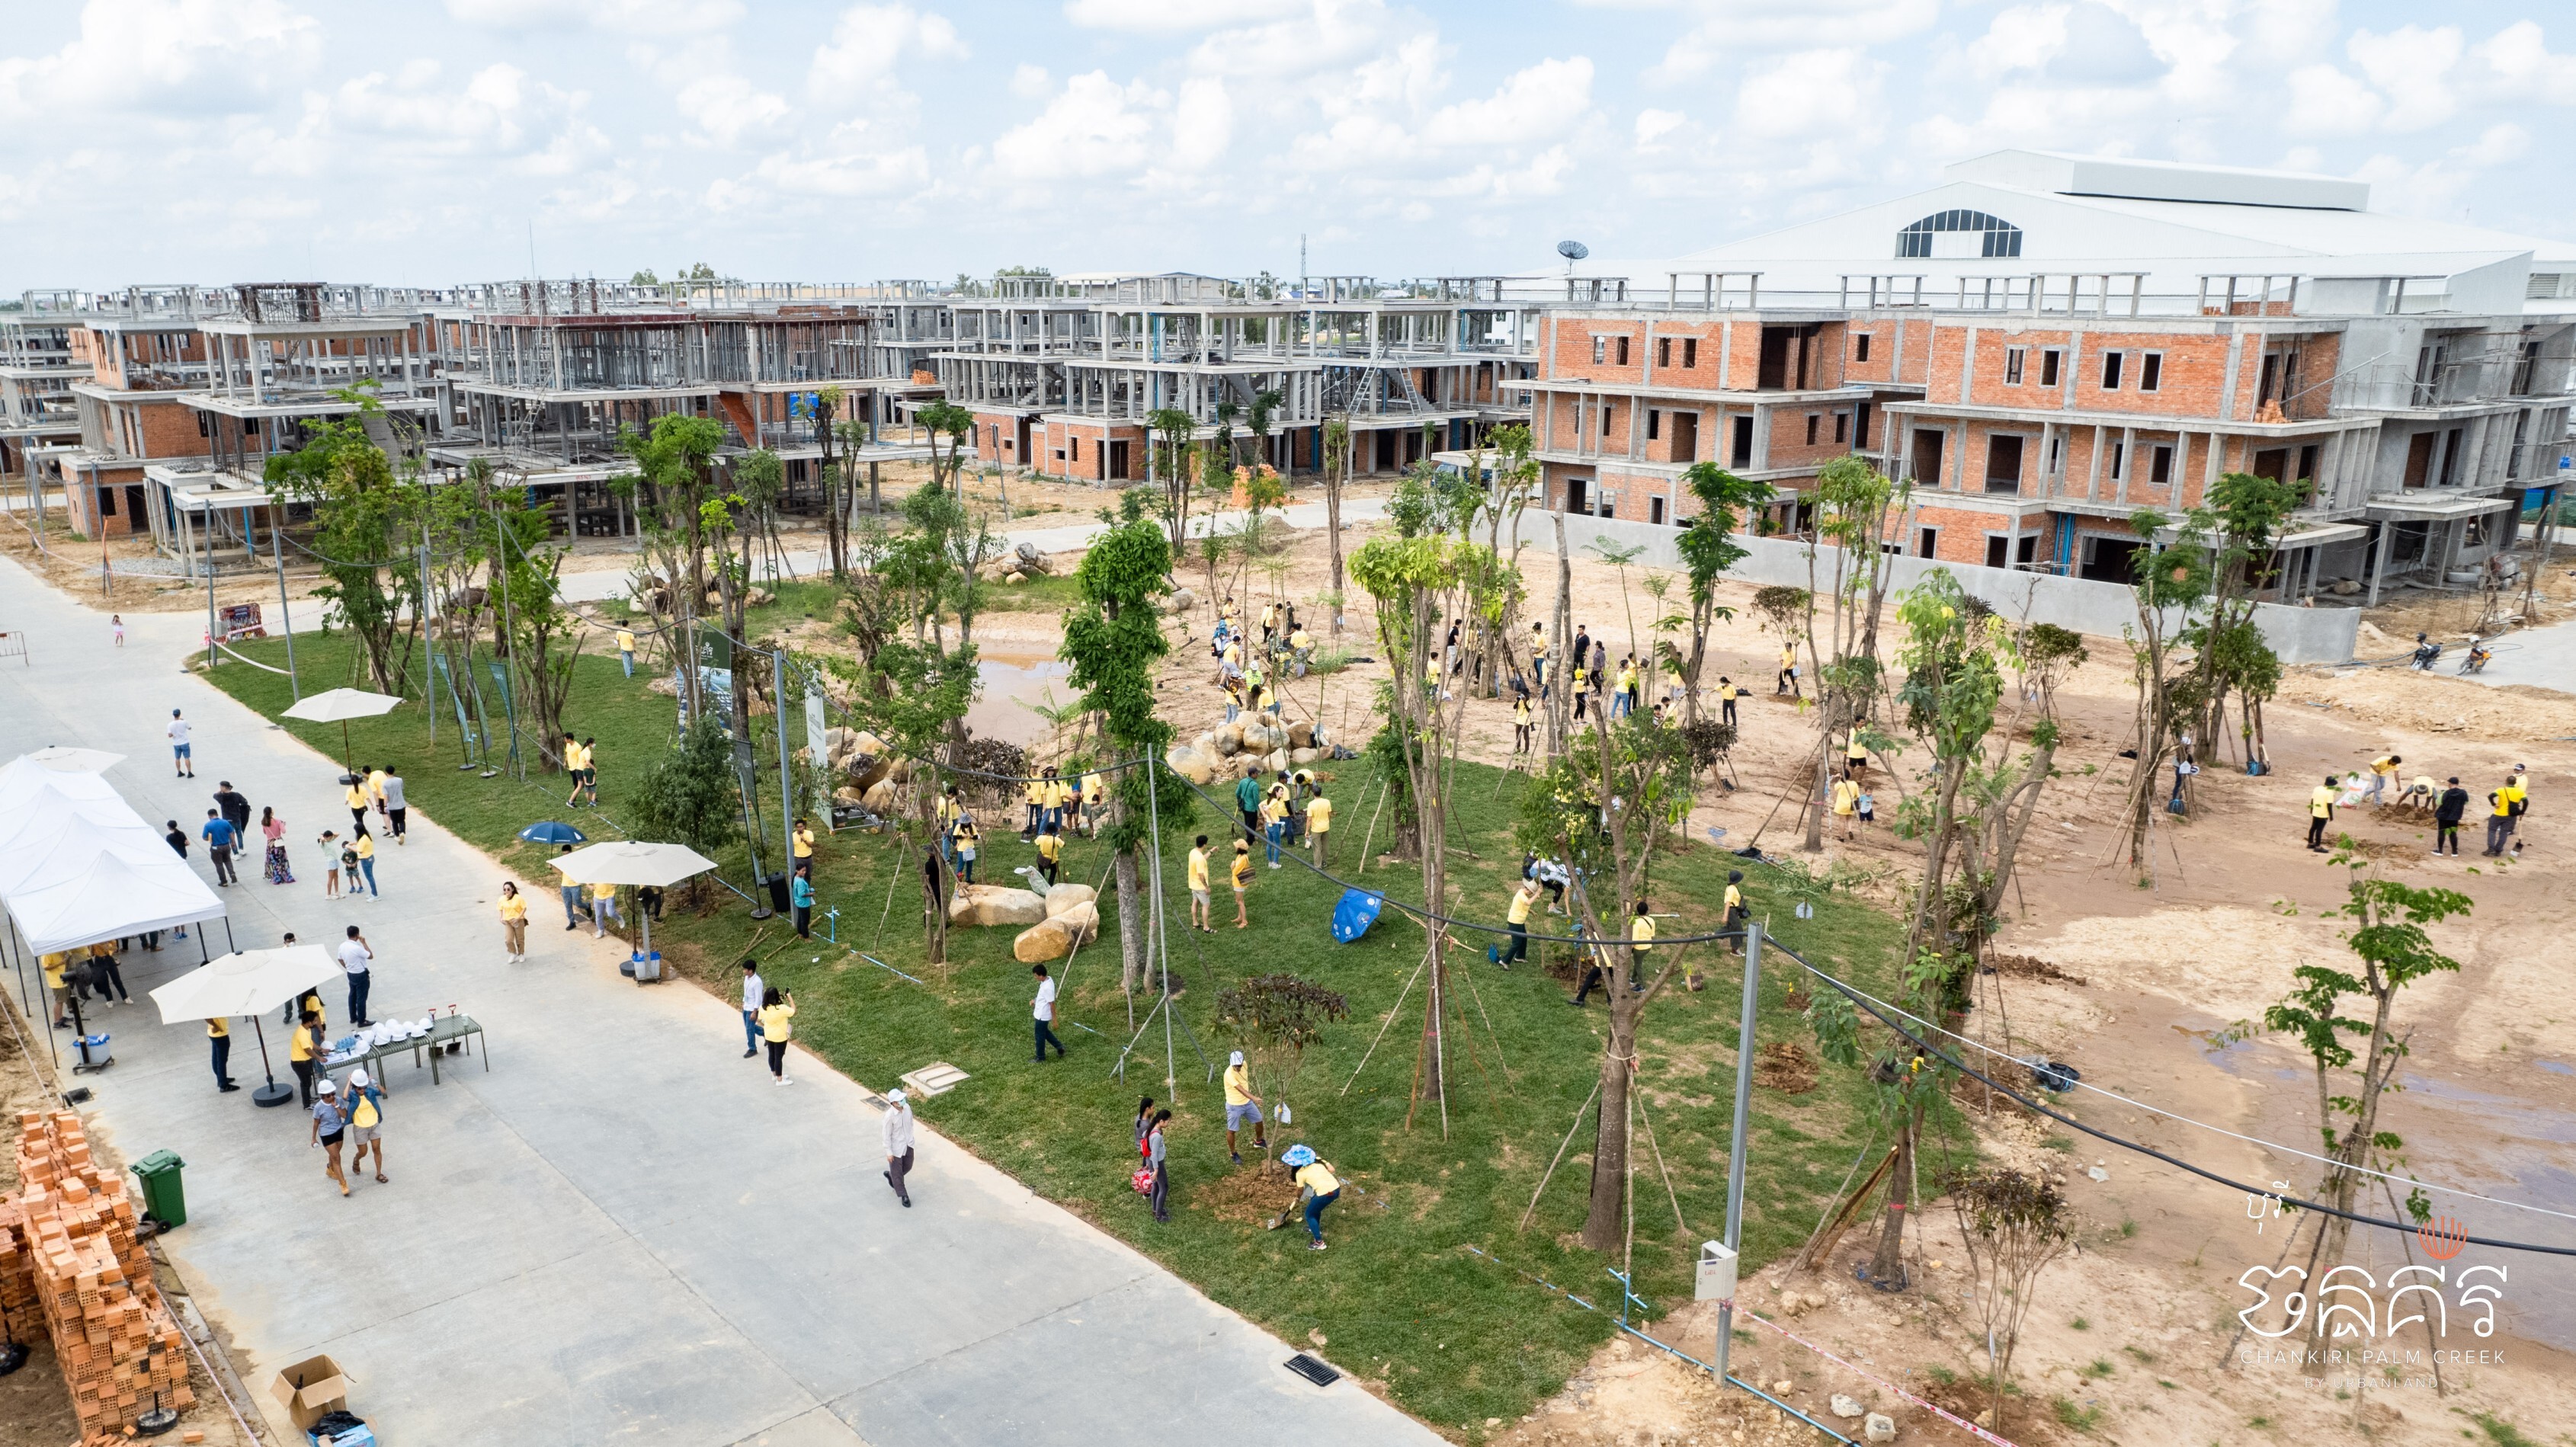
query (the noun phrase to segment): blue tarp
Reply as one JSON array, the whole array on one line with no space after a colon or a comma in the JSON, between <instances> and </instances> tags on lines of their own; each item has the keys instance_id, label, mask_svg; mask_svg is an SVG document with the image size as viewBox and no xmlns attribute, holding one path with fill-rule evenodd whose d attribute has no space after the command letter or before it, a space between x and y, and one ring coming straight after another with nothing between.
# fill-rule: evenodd
<instances>
[{"instance_id":1,"label":"blue tarp","mask_svg":"<svg viewBox=\"0 0 2576 1447\"><path fill-rule=\"evenodd\" d=\"M1380 914L1384 901L1381 894L1354 888L1346 891L1335 907L1332 919L1332 933L1338 942L1349 943L1365 934Z\"/></svg>"}]
</instances>

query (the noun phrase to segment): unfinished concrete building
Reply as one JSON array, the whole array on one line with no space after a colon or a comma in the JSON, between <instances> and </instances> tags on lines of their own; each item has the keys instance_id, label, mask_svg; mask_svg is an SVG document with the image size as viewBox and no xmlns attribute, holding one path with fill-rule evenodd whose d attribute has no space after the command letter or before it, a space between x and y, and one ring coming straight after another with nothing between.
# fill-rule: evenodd
<instances>
[{"instance_id":1,"label":"unfinished concrete building","mask_svg":"<svg viewBox=\"0 0 2576 1447\"><path fill-rule=\"evenodd\" d=\"M995 278L982 297L952 300L954 343L935 357L943 392L975 415L974 454L984 464L1100 483L1143 481L1151 469L1149 419L1158 410L1186 413L1203 439L1225 424L1283 475L1320 470L1325 419L1346 417L1353 435L1354 472L1401 468L1440 448L1469 445L1485 426L1520 415L1510 384L1528 375L1537 308L1504 300L1496 279L1451 279L1394 287L1349 277L1265 295L1256 284L1182 273ZM1250 434L1256 402L1269 395L1268 438L1255 443Z\"/></svg>"},{"instance_id":2,"label":"unfinished concrete building","mask_svg":"<svg viewBox=\"0 0 2576 1447\"><path fill-rule=\"evenodd\" d=\"M2554 497L2567 464L2572 353L2576 340L2576 246L2368 212L2366 185L2326 178L2007 151L1954 167L1942 188L1687 257L1643 276L1578 278L1589 294L1551 311L1533 394L1550 506L1635 520L1681 524L1693 510L1679 479L1692 462L1713 461L1784 490L1765 523L1793 533L1810 525L1809 485L1826 462L1855 452L1915 487L1898 545L1925 558L2124 582L2139 542L2129 520L2139 508L2193 508L2223 473L2239 472L2307 483L2307 498L2274 563L2281 596L2376 595L2391 580L2458 581L2512 540L2520 511Z\"/></svg>"},{"instance_id":3,"label":"unfinished concrete building","mask_svg":"<svg viewBox=\"0 0 2576 1447\"><path fill-rule=\"evenodd\" d=\"M92 302L88 294L69 290L32 290L23 294L14 308L0 310L0 475L23 486L33 482L33 448L76 445L79 435L78 409L70 388L91 376L91 368L73 357L71 335Z\"/></svg>"}]
</instances>

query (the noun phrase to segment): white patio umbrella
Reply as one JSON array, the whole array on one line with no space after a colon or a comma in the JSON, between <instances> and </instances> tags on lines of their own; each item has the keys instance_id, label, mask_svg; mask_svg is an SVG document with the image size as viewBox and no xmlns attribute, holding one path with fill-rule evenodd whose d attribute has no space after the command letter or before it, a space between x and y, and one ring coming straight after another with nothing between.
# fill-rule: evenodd
<instances>
[{"instance_id":1,"label":"white patio umbrella","mask_svg":"<svg viewBox=\"0 0 2576 1447\"><path fill-rule=\"evenodd\" d=\"M126 756L101 750L59 745L36 750L21 756L24 761L60 773L97 774L123 760Z\"/></svg>"},{"instance_id":2,"label":"white patio umbrella","mask_svg":"<svg viewBox=\"0 0 2576 1447\"><path fill-rule=\"evenodd\" d=\"M347 724L352 719L382 716L404 702L402 698L356 689L341 687L304 698L283 711L281 716L308 721L342 723L344 739L344 766L354 772Z\"/></svg>"},{"instance_id":3,"label":"white patio umbrella","mask_svg":"<svg viewBox=\"0 0 2576 1447\"><path fill-rule=\"evenodd\" d=\"M571 883L665 888L716 868L716 864L685 845L639 841L620 841L591 845L548 861ZM639 982L659 976L647 974L642 962L650 961L650 914L638 909L641 940L637 950L639 966L635 972Z\"/></svg>"},{"instance_id":4,"label":"white patio umbrella","mask_svg":"<svg viewBox=\"0 0 2576 1447\"><path fill-rule=\"evenodd\" d=\"M277 1106L294 1097L293 1089L276 1082L266 1053L261 1014L300 996L341 973L335 959L319 946L300 946L226 954L150 992L166 1024L246 1015L253 1019L267 1083L253 1093L255 1104Z\"/></svg>"}]
</instances>

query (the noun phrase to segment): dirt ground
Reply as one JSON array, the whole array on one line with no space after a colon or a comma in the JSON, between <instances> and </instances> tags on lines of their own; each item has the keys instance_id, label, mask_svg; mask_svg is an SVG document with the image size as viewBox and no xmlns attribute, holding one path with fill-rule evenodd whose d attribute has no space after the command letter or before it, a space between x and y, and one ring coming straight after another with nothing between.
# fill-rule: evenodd
<instances>
[{"instance_id":1,"label":"dirt ground","mask_svg":"<svg viewBox=\"0 0 2576 1447\"><path fill-rule=\"evenodd\" d=\"M79 1430L63 1375L40 1321L11 1319L12 1336L32 1349L24 1367L0 1380L0 1447L61 1447L78 1442ZM29 1027L12 989L0 1023L0 1121L8 1124L7 1150L0 1150L0 1194L16 1189L15 1122L19 1112L56 1105L45 1082L53 1077L51 1065L42 1058L31 1062L20 1049L22 1038L42 1049L33 1035L21 1036ZM244 1435L199 1361L191 1366L190 1384L199 1400L181 1415L180 1427L159 1440L176 1444L183 1432L200 1431L208 1447L255 1447L256 1439ZM155 1250L156 1273L164 1297L182 1317L182 1327L205 1350L207 1343L202 1319L190 1321L187 1288ZM237 1379L226 1384L252 1421L258 1420ZM111 1146L93 1141L93 1150L107 1160L117 1160ZM209 1353L210 1361L225 1361L219 1350ZM15 984L0 974L0 987Z\"/></svg>"}]
</instances>

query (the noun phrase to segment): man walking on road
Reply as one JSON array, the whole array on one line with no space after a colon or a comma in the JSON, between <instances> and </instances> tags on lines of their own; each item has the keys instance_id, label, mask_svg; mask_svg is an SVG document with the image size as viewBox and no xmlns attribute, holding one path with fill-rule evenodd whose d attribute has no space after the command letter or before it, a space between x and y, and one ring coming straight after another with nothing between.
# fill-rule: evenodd
<instances>
[{"instance_id":1,"label":"man walking on road","mask_svg":"<svg viewBox=\"0 0 2576 1447\"><path fill-rule=\"evenodd\" d=\"M251 807L246 797L238 792L229 780L219 781L219 788L212 797L223 818L232 825L238 843L246 843L251 823Z\"/></svg>"},{"instance_id":2,"label":"man walking on road","mask_svg":"<svg viewBox=\"0 0 2576 1447\"><path fill-rule=\"evenodd\" d=\"M743 1058L755 1058L759 1052L760 1036L759 1015L766 987L754 960L747 958L741 962L742 982L741 1009L746 1042Z\"/></svg>"},{"instance_id":3,"label":"man walking on road","mask_svg":"<svg viewBox=\"0 0 2576 1447\"><path fill-rule=\"evenodd\" d=\"M390 834L399 845L407 843L407 808L404 782L395 766L388 766L381 772L380 801Z\"/></svg>"},{"instance_id":4,"label":"man walking on road","mask_svg":"<svg viewBox=\"0 0 2576 1447\"><path fill-rule=\"evenodd\" d=\"M1046 964L1036 964L1031 971L1039 982L1033 1005L1033 1016L1036 1063L1045 1063L1047 1046L1053 1043L1059 1060L1065 1055L1064 1047L1051 1028L1056 1013L1057 983L1051 979Z\"/></svg>"},{"instance_id":5,"label":"man walking on road","mask_svg":"<svg viewBox=\"0 0 2576 1447\"><path fill-rule=\"evenodd\" d=\"M191 743L192 725L183 718L181 709L174 708L171 712L171 722L165 731L174 753L174 777L194 778Z\"/></svg>"},{"instance_id":6,"label":"man walking on road","mask_svg":"<svg viewBox=\"0 0 2576 1447\"><path fill-rule=\"evenodd\" d=\"M200 832L207 842L219 885L227 886L237 882L233 867L233 857L240 837L234 826L215 809L208 809L206 822Z\"/></svg>"},{"instance_id":7,"label":"man walking on road","mask_svg":"<svg viewBox=\"0 0 2576 1447\"><path fill-rule=\"evenodd\" d=\"M885 1097L887 1106L882 1124L884 1148L888 1164L884 1176L905 1207L911 1207L907 1184L908 1174L914 1162L915 1122L904 1091L899 1088L889 1091Z\"/></svg>"},{"instance_id":8,"label":"man walking on road","mask_svg":"<svg viewBox=\"0 0 2576 1447\"><path fill-rule=\"evenodd\" d=\"M363 1027L374 1024L366 1012L371 980L372 951L357 925L346 926L346 938L338 951L338 960L347 978L348 990L348 1011L353 1025Z\"/></svg>"}]
</instances>

